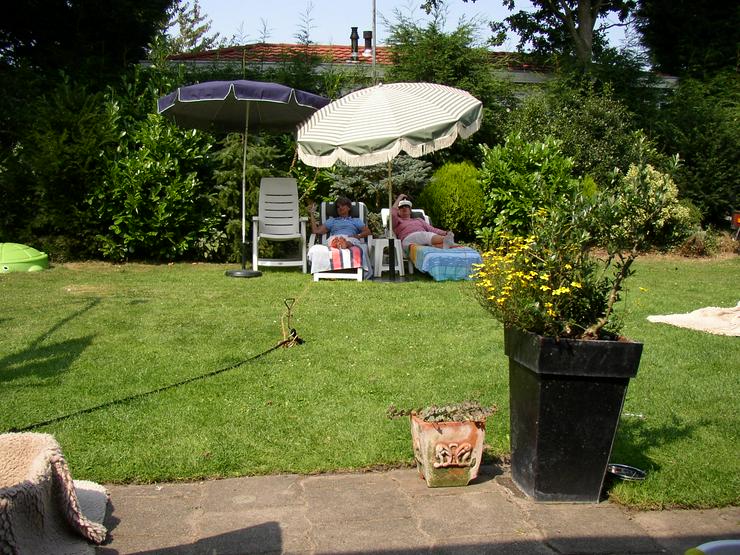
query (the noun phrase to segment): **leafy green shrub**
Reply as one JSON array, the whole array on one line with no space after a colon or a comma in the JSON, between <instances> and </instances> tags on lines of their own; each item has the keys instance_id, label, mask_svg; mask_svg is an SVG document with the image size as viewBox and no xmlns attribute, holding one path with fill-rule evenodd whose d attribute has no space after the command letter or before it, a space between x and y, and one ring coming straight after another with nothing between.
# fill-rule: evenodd
<instances>
[{"instance_id":1,"label":"leafy green shrub","mask_svg":"<svg viewBox=\"0 0 740 555\"><path fill-rule=\"evenodd\" d=\"M735 72L719 75L707 82L690 79L682 79L678 88L661 110L662 119L656 129L664 151L679 153L682 163L676 176L676 181L683 196L692 200L702 211L704 225L722 226L740 195L740 92L740 76Z\"/></svg>"},{"instance_id":2,"label":"leafy green shrub","mask_svg":"<svg viewBox=\"0 0 740 555\"><path fill-rule=\"evenodd\" d=\"M598 245L610 252L625 253L630 252L641 253L653 248L667 250L684 240L691 232L691 209L678 200L678 188L669 174L658 170L644 160L637 164L633 164L625 174L617 173L611 188L600 193L596 198L598 203L590 232L598 240Z\"/></svg>"},{"instance_id":3,"label":"leafy green shrub","mask_svg":"<svg viewBox=\"0 0 740 555\"><path fill-rule=\"evenodd\" d=\"M29 119L26 127L19 130L14 143L0 165L0 234L9 240L44 246L55 259L67 259L91 255L96 229L84 200L89 191L100 184L106 171L108 157L113 156L121 136L118 126L119 114L116 106L105 103L103 95L89 93L85 88L65 79L43 95L38 95L25 109L35 117Z\"/></svg>"},{"instance_id":4,"label":"leafy green shrub","mask_svg":"<svg viewBox=\"0 0 740 555\"><path fill-rule=\"evenodd\" d=\"M573 160L562 153L560 142L548 137L542 142L527 142L520 133L508 135L504 145L491 148L482 145L483 159L480 174L480 181L484 196L483 228L490 227L498 234L505 231L518 235L527 235L531 230L533 214L539 209L555 204L562 196L580 188L580 184L573 177Z\"/></svg>"},{"instance_id":5,"label":"leafy green shrub","mask_svg":"<svg viewBox=\"0 0 740 555\"><path fill-rule=\"evenodd\" d=\"M507 127L510 134L519 134L525 142L545 142L548 136L558 140L562 154L572 159L573 170L576 175L589 175L602 187L610 183L611 172L616 168L626 171L630 164L636 161L634 129L631 114L623 104L613 99L609 91L602 93L589 86L579 88L567 83L558 83L543 92L528 95L508 119Z\"/></svg>"},{"instance_id":6,"label":"leafy green shrub","mask_svg":"<svg viewBox=\"0 0 740 555\"><path fill-rule=\"evenodd\" d=\"M214 175L216 187L215 203L220 215L227 239L220 252L220 256L234 262L240 260L242 236L242 216L241 212L242 200L243 144L243 135L238 133L230 133L220 143L221 148L213 155L215 166ZM245 208L246 219L245 224L247 241L251 241L252 217L258 213L260 178L267 176L280 176L273 167L282 165L276 162L278 155L277 148L263 137L255 135L250 136L248 144L245 177L246 181ZM261 242L269 248L281 245L281 242ZM277 256L270 252L266 251L262 254L267 257Z\"/></svg>"},{"instance_id":7,"label":"leafy green shrub","mask_svg":"<svg viewBox=\"0 0 740 555\"><path fill-rule=\"evenodd\" d=\"M88 199L100 221L108 229L97 237L102 255L115 260L134 259L170 259L195 253L196 246L206 237L218 240L211 230L218 222L213 212L208 186L210 171L207 154L212 145L208 136L194 131L184 131L166 123L161 117L153 114L134 127L128 141L120 147L121 156L111 162L106 179Z\"/></svg>"},{"instance_id":8,"label":"leafy green shrub","mask_svg":"<svg viewBox=\"0 0 740 555\"><path fill-rule=\"evenodd\" d=\"M352 167L339 163L335 167L335 178L329 197L333 199L343 194L355 201L361 201L367 204L369 211L379 212L381 208L389 207L389 195L388 191L389 175L388 164L384 163L365 167ZM397 193L405 193L414 199L428 182L432 169L430 162L404 155L399 155L392 162L390 179L393 189L393 199Z\"/></svg>"},{"instance_id":9,"label":"leafy green shrub","mask_svg":"<svg viewBox=\"0 0 740 555\"><path fill-rule=\"evenodd\" d=\"M425 209L435 226L453 231L457 238L472 239L482 217L484 200L483 191L478 181L478 170L470 163L447 163L437 170L433 175L429 184L423 190L417 200L417 204Z\"/></svg>"}]
</instances>

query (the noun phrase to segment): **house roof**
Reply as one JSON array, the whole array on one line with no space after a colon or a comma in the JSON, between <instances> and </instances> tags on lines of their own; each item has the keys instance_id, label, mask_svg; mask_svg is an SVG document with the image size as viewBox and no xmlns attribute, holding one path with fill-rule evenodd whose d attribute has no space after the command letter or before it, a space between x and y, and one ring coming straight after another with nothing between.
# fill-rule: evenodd
<instances>
[{"instance_id":1,"label":"house roof","mask_svg":"<svg viewBox=\"0 0 740 555\"><path fill-rule=\"evenodd\" d=\"M355 64L366 67L371 66L372 60L370 52L365 50L361 42L358 46L359 50L357 60L353 62L351 45L336 45L272 43L256 43L247 45L224 47L218 49L172 55L167 58L171 61L176 62L200 64L211 64L221 62L260 64L272 64L281 63L296 56L306 55L319 57L323 64L341 64L348 65ZM540 82L544 79L543 75L552 71L548 67L538 64L529 56L518 53L498 52L489 52L491 61L502 75L516 83L533 83ZM391 46L376 46L376 64L381 72L393 64Z\"/></svg>"},{"instance_id":2,"label":"house roof","mask_svg":"<svg viewBox=\"0 0 740 555\"><path fill-rule=\"evenodd\" d=\"M280 44L262 43L227 47L214 50L173 55L168 58L173 61L189 61L206 62L229 61L244 61L252 63L279 63L290 57L303 54L320 57L325 63L352 63L352 57L351 46L335 45L323 45L313 44L307 45L278 43ZM390 47L376 46L376 65L392 65ZM364 55L364 48L360 45L357 63L364 64L372 64L372 58L370 54Z\"/></svg>"}]
</instances>

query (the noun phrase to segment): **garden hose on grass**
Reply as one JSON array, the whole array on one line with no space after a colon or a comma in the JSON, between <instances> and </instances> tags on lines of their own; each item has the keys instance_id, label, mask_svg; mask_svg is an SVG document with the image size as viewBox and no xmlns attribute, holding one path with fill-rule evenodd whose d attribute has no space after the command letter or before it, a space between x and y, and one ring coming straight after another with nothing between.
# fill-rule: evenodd
<instances>
[{"instance_id":1,"label":"garden hose on grass","mask_svg":"<svg viewBox=\"0 0 740 555\"><path fill-rule=\"evenodd\" d=\"M66 420L73 417L91 413L95 411L133 401L158 393L223 373L235 369L270 353L282 347L290 347L303 344L304 340L299 337L295 328L291 327L292 310L296 302L296 298L288 298L283 301L287 309L287 313L281 317L281 324L283 339L275 345L264 351L253 356L226 367L148 391L136 394L123 398L110 401L91 407L18 428L14 427L9 429L8 432L24 432Z\"/></svg>"}]
</instances>

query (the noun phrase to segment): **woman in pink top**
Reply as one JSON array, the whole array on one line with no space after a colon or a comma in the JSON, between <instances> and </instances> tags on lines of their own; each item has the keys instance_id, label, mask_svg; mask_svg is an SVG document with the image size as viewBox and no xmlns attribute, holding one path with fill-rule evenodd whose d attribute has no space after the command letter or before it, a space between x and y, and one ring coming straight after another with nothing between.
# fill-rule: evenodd
<instances>
[{"instance_id":1,"label":"woman in pink top","mask_svg":"<svg viewBox=\"0 0 740 555\"><path fill-rule=\"evenodd\" d=\"M401 240L403 248L408 248L410 244L429 245L440 248L450 248L454 243L454 233L436 228L427 223L423 218L412 218L411 213L412 203L405 194L400 194L396 199L391 210L393 229L395 235Z\"/></svg>"}]
</instances>

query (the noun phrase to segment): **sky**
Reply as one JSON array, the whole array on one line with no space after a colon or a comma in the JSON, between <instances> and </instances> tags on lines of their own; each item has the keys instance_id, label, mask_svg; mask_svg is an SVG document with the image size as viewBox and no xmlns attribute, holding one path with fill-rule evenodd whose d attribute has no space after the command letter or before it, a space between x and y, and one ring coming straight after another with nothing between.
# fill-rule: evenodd
<instances>
[{"instance_id":1,"label":"sky","mask_svg":"<svg viewBox=\"0 0 740 555\"><path fill-rule=\"evenodd\" d=\"M202 14L210 18L212 24L211 31L220 33L222 37L229 38L234 35L240 38L239 43L257 42L261 38L263 27L267 28L269 35L267 42L278 43L297 43L296 34L303 30L307 14L310 19L310 41L319 44L350 44L351 27L357 26L361 45L363 31L372 29L372 0L199 0ZM503 19L508 13L499 0L478 0L474 3L460 0L447 0L447 31L456 28L459 17L463 15L469 19L480 16L483 20L481 39L485 40L490 35L485 21L492 19ZM383 17L393 21L395 8L421 22L430 20L425 12L419 8L423 0L375 0L376 12L377 44L384 44L388 33ZM506 49L515 50L516 43L512 39Z\"/></svg>"},{"instance_id":2,"label":"sky","mask_svg":"<svg viewBox=\"0 0 740 555\"><path fill-rule=\"evenodd\" d=\"M373 0L199 0L202 14L211 19L211 33L219 32L224 39L236 35L238 44L252 43L261 40L263 27L268 30L267 43L297 43L296 36L304 27L308 15L310 28L309 39L315 44L350 44L351 27L357 26L361 45L363 31L372 29ZM447 18L446 31L454 30L461 15L469 19L478 18L482 21L480 41L490 38L490 32L486 22L490 20L503 20L509 13L500 0L478 0L474 3L461 0L446 0ZM384 45L388 34L385 20L395 21L394 10L398 10L423 24L430 19L419 7L423 0L375 0L377 44ZM515 37L510 37L500 50L512 51L516 49L517 42ZM531 6L527 1L517 0L516 7L525 9ZM621 37L615 34L611 39L614 44L618 44Z\"/></svg>"}]
</instances>

